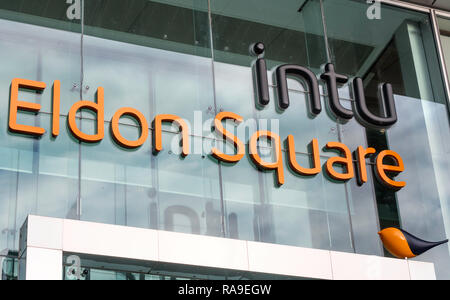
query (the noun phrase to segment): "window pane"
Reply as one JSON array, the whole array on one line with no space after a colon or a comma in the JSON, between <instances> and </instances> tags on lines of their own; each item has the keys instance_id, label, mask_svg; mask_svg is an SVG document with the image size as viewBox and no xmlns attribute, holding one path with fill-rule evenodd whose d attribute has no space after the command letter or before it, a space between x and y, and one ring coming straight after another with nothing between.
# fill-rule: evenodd
<instances>
[{"instance_id":1,"label":"window pane","mask_svg":"<svg viewBox=\"0 0 450 300\"><path fill-rule=\"evenodd\" d=\"M175 114L193 123L195 111L207 111L208 107L214 107L214 101L208 16L207 11L207 0L169 1L158 1L136 0L131 1L111 0L103 1L86 1L85 11L86 15L84 43L84 98L93 99L97 88L101 85L105 90L105 119L110 120L117 109L125 105L137 109L150 119L156 114Z\"/></svg>"},{"instance_id":2,"label":"window pane","mask_svg":"<svg viewBox=\"0 0 450 300\"><path fill-rule=\"evenodd\" d=\"M406 187L397 192L389 190L374 182L373 189L377 200L380 228L399 227L426 240L444 240L446 235L444 222L447 218L445 208L448 198L442 178L448 178L444 171L447 154L446 136L450 134L449 129L446 98L441 71L429 15L388 5L381 5L381 20L367 18L368 5L364 1L324 0L325 17L327 26L332 57L338 71L349 76L357 76L363 79L367 103L370 111L375 114L384 115L384 107L379 98L379 85L383 83L391 83L394 91L398 122L388 129L366 128L367 145L379 151L389 149L398 152L404 160L405 171L395 179L406 181ZM434 261L438 278L448 278L450 261L447 246L442 246L423 254L419 260ZM365 227L353 226L356 238L359 229ZM341 40L350 41L349 46L342 46ZM358 201L355 196L351 198L354 205ZM344 135L348 123L344 128Z\"/></svg>"},{"instance_id":3,"label":"window pane","mask_svg":"<svg viewBox=\"0 0 450 300\"><path fill-rule=\"evenodd\" d=\"M78 145L70 137L65 129L66 117L60 117L61 134L56 140L51 137L51 117L48 113L52 110L52 87L55 80L61 80L61 115L66 114L72 104L79 100L80 93L78 88L81 76L81 29L80 20L76 18L69 19L67 13L68 5L63 1L43 1L20 0L16 1L0 1L0 57L2 57L0 75L0 117L3 121L0 126L0 179L2 186L0 201L0 251L6 248L18 249L19 230L28 214L36 214L53 217L72 218L76 216L78 160ZM46 132L41 139L10 133L8 129L10 86L13 78L19 78L45 82L46 90L40 94L23 90L19 91L19 100L41 104L40 115L32 114L19 110L18 115L18 123L45 128Z\"/></svg>"},{"instance_id":4,"label":"window pane","mask_svg":"<svg viewBox=\"0 0 450 300\"><path fill-rule=\"evenodd\" d=\"M135 150L127 150L118 146L109 136L98 144L92 145L82 144L82 180L81 184L82 220L139 227L218 236L222 236L220 193L217 164L202 154L192 153L182 160L178 154L179 148L179 138L176 134L164 132L162 137L163 149L157 156L152 155L151 142L151 135L143 146ZM128 139L136 139L138 128L128 125L120 125L121 134ZM94 131L94 122L90 120L83 120L83 130L87 133ZM195 137L190 140L191 145L195 144L197 139L203 139ZM105 129L109 130L109 123L105 123Z\"/></svg>"}]
</instances>

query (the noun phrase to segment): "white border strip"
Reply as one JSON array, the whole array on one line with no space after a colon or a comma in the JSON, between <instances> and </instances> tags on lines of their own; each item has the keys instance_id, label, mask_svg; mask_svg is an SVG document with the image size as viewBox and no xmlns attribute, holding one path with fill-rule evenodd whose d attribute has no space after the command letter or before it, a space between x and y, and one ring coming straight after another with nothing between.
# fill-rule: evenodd
<instances>
[{"instance_id":1,"label":"white border strip","mask_svg":"<svg viewBox=\"0 0 450 300\"><path fill-rule=\"evenodd\" d=\"M26 279L62 279L62 256L65 252L148 261L160 262L253 272L319 279L396 279L400 280L419 279L435 279L434 265L429 263L347 253L238 240L120 226L63 219L29 216L21 231L23 235L21 245L22 260L26 258ZM52 267L43 272L41 267L48 262Z\"/></svg>"}]
</instances>

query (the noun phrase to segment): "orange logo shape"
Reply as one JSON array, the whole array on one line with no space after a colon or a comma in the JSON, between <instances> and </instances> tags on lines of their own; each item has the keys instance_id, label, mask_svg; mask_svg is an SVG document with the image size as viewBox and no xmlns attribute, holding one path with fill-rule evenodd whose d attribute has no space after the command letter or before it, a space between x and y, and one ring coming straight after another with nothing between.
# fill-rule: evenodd
<instances>
[{"instance_id":1,"label":"orange logo shape","mask_svg":"<svg viewBox=\"0 0 450 300\"><path fill-rule=\"evenodd\" d=\"M437 246L448 242L448 240L443 241L439 242L430 242L420 239L401 229L393 228L386 228L379 232L378 232L385 248L394 256L401 259L406 258L412 258L417 256Z\"/></svg>"}]
</instances>

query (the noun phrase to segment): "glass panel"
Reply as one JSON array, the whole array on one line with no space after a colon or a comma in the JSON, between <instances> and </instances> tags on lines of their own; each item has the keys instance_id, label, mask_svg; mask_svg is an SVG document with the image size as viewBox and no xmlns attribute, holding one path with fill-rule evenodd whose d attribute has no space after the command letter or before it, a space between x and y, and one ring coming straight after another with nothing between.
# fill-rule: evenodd
<instances>
[{"instance_id":1,"label":"glass panel","mask_svg":"<svg viewBox=\"0 0 450 300\"><path fill-rule=\"evenodd\" d=\"M376 196L380 227L400 227L426 240L441 240L445 238L444 220L448 218L445 206L448 202L445 187L441 180L446 177L444 170L447 147L446 142L449 131L446 102L446 97L429 15L392 6L381 4L381 20L371 20L367 18L368 5L364 1L324 0L324 11L332 59L338 72L351 76L357 76L363 79L369 111L382 116L386 110L379 98L379 85L386 82L392 84L394 90L398 121L392 128L384 129L369 127L362 131L349 123L343 126L344 141L348 144L361 143L373 147L378 151L389 149L397 152L402 156L406 169L397 179L407 181L407 186L397 192L384 188L374 180L372 188L366 184L363 188L368 189L361 202L358 198L362 196L356 188L352 187L352 205L364 203L367 207L371 206L364 198L371 194ZM438 278L449 278L448 269L450 261L447 246L442 246L422 255L419 260L434 261ZM364 232L375 239L376 233L375 222L367 228L361 219L360 227L353 224L355 241ZM339 41L351 41L346 47ZM358 219L352 216L352 221Z\"/></svg>"},{"instance_id":2,"label":"glass panel","mask_svg":"<svg viewBox=\"0 0 450 300\"><path fill-rule=\"evenodd\" d=\"M52 85L55 80L61 80L61 113L66 115L72 103L79 100L79 84L81 76L80 31L80 20L68 21L65 10L67 6L64 1L53 2L51 6L29 0L20 0L18 1L0 1L0 56L7 59L2 60L2 69L0 73L0 98L6 100L1 102L0 110L7 112L8 108L9 88L12 78L20 78L45 82L48 88L41 94L19 94L20 100L41 104L41 112L51 112L51 105Z\"/></svg>"},{"instance_id":3,"label":"glass panel","mask_svg":"<svg viewBox=\"0 0 450 300\"><path fill-rule=\"evenodd\" d=\"M151 210L155 208L154 189L154 177L152 167L150 139L141 147L136 150L127 150L117 145L112 139L111 134L106 134L104 139L98 144L82 144L81 153L81 188L82 214L81 219L91 221L148 228L156 228L154 217L155 213ZM131 140L135 140L140 131L137 127L129 125L120 125L120 132L123 137ZM87 133L93 133L95 122L91 120L82 120L82 130ZM110 124L105 121L105 132L109 133Z\"/></svg>"},{"instance_id":4,"label":"glass panel","mask_svg":"<svg viewBox=\"0 0 450 300\"><path fill-rule=\"evenodd\" d=\"M157 169L159 222L159 229L181 232L217 236L223 236L224 229L222 219L223 211L221 203L219 176L217 163L208 156L192 153L183 159L176 153L179 153L179 137L171 133L165 133L163 136L163 149L156 158L155 167ZM195 137L191 139L191 146L200 141L207 142L201 138Z\"/></svg>"},{"instance_id":5,"label":"glass panel","mask_svg":"<svg viewBox=\"0 0 450 300\"><path fill-rule=\"evenodd\" d=\"M155 114L175 114L193 124L196 117L202 118L214 109L214 100L209 32L208 2L204 0L178 1L139 1L128 2L109 0L107 1L87 1L85 9L84 66L85 84L84 91L86 99L93 99L98 86L105 88L105 121L110 120L116 110L125 105L137 109L144 114L150 124ZM222 235L221 209L217 166L200 153L190 155L182 161L171 149L171 141L178 136L168 136L166 132L163 138L165 150L155 157L151 153L151 137L143 147L135 151L126 151L115 144L109 137L97 145L82 145L82 184L83 219L142 227L212 235ZM136 128L122 126L124 135L131 134L130 139L136 139ZM83 120L87 131L94 129L91 121ZM192 139L192 145L202 144L202 137ZM127 118L122 118L121 123L133 125ZM105 208L102 216L97 215L100 208ZM168 130L176 130L174 126L163 126ZM123 9L127 10L127 17L123 16ZM84 118L91 118L90 114L84 114Z\"/></svg>"},{"instance_id":6,"label":"glass panel","mask_svg":"<svg viewBox=\"0 0 450 300\"><path fill-rule=\"evenodd\" d=\"M216 0L211 2L214 50L214 63L217 103L220 110L238 112L246 120L235 131L240 139L246 141L256 129L268 129L279 134L283 140L290 134L295 137L297 155L304 156L307 152L307 146L313 138L318 138L322 157L330 157L332 153L321 151L326 143L332 141L344 141L354 150L358 146L367 144L363 127L354 121L342 127L336 124L334 117L325 111L313 119L308 115L306 102L308 94L303 85L297 81L289 79L290 108L282 112L277 108L275 86L270 87L271 103L262 109L256 109L251 64L254 59L249 53L249 43L260 41L266 44L265 58L270 69L282 63L290 63L308 67L318 75L321 71L321 65L327 62L326 48L319 1L290 1L281 6L269 1L232 2ZM224 199L227 210L230 235L264 241L328 249L336 249L353 252L354 243L360 253L381 254L380 242L366 231L377 231L378 225L371 187L358 188L355 184L340 185L318 176L314 179L292 178L292 187L287 183L279 189L274 188L272 174L261 174L246 162L242 161L235 166L222 168ZM351 108L351 104L348 100L352 98L349 86L344 86L339 91L344 107ZM339 196L327 203L327 196L321 194L329 190ZM353 44L348 41L339 41L343 47L349 47ZM351 211L353 228L349 219L348 205L352 205ZM293 230L302 230L302 234L295 235L289 234ZM273 72L269 72L269 81L272 85ZM332 209L339 203L339 214ZM362 198L350 204L352 197ZM320 208L315 207L317 203L323 202ZM326 107L326 97L321 106ZM303 186L301 193L295 190ZM264 203L270 200L273 206ZM241 34L235 34L238 27ZM282 200L291 201L289 205ZM298 224L291 227L287 224Z\"/></svg>"},{"instance_id":7,"label":"glass panel","mask_svg":"<svg viewBox=\"0 0 450 300\"><path fill-rule=\"evenodd\" d=\"M125 105L137 109L150 119L156 114L175 114L193 123L195 111L205 112L214 106L214 100L207 6L207 0L169 1L157 1L139 0L133 1L105 0L86 1L85 7L86 21L84 41L84 97L93 100L97 87L102 86L105 90L105 119L110 120L116 110ZM124 9L127 13L124 17Z\"/></svg>"},{"instance_id":8,"label":"glass panel","mask_svg":"<svg viewBox=\"0 0 450 300\"><path fill-rule=\"evenodd\" d=\"M308 114L307 103L307 94L295 91L290 91L289 95L291 103L288 109L281 113L275 108L275 104L269 105L258 113L259 124L263 126L267 126L268 130L278 133L282 139L286 139L289 134L294 136L296 152L307 153L307 146L314 138L318 139L321 155L330 156L330 153L323 151L326 144L332 141L339 141L337 123L324 111L317 116L313 118ZM271 94L274 100L276 91L272 90ZM322 107L325 107L325 100L322 96ZM283 150L287 147L283 142ZM267 120L267 125L262 122Z\"/></svg>"},{"instance_id":9,"label":"glass panel","mask_svg":"<svg viewBox=\"0 0 450 300\"><path fill-rule=\"evenodd\" d=\"M269 236L268 242L274 242L312 248L328 249L338 251L353 252L353 247L351 241L351 230L347 205L345 184L334 182L322 174L306 179L287 171L285 175L285 185L280 188L276 188L273 183L273 174L264 173L265 202L270 212L269 217L273 227L273 238ZM298 153L297 158L300 165L307 165L310 161L309 157ZM326 159L322 159L322 164L326 163Z\"/></svg>"},{"instance_id":10,"label":"glass panel","mask_svg":"<svg viewBox=\"0 0 450 300\"><path fill-rule=\"evenodd\" d=\"M228 165L221 163L222 169L223 190L229 237L233 238L291 245L296 246L353 252L345 185L333 182L321 174L311 178L301 177L292 173L285 163L285 184L278 189L274 184L274 172L260 172L248 158L245 158L235 165ZM309 155L297 154L298 163L307 166L310 162ZM271 153L270 148L261 147L261 156L267 161L271 160ZM283 157L287 158L287 153L283 152ZM326 159L321 162L325 163Z\"/></svg>"},{"instance_id":11,"label":"glass panel","mask_svg":"<svg viewBox=\"0 0 450 300\"><path fill-rule=\"evenodd\" d=\"M329 0L324 0L324 10L328 36L333 62L336 66L336 71L351 76L358 76L364 79L366 88L377 90L377 82L381 81L391 83L396 94L404 95L416 98L444 103L445 97L434 40L430 23L429 15L382 4L381 10L382 14L381 20L370 20L367 16L368 6L365 1ZM374 65L379 65L378 72L374 71Z\"/></svg>"},{"instance_id":12,"label":"glass panel","mask_svg":"<svg viewBox=\"0 0 450 300\"><path fill-rule=\"evenodd\" d=\"M261 112L255 106L255 96L251 64L256 58L249 53L251 43L263 42L266 48L264 57L270 69L282 63L296 63L319 71L321 63L326 62L326 51L319 1L284 1L283 6L272 1L260 0L243 1L213 0L211 4L214 57L214 69L217 107L221 110L234 112L242 116L245 121L234 130L242 141L247 142L252 134L257 130L271 130L285 138L288 131L296 137L296 146L304 153L310 140L303 142L311 136L302 134L298 135L295 129L306 132L302 127L305 123L311 128L315 128L306 115L305 95L303 85L290 79L290 87L301 92L290 91L291 106L281 118L276 109L275 99L271 88L271 103ZM279 189L274 188L273 171L265 174L257 170L247 156L235 165L221 164L224 204L226 211L228 235L232 238L269 242L293 245L312 246L309 217L311 213L313 196L302 190L302 183L296 182L296 188L285 185ZM314 247L329 249L330 243L326 229ZM287 203L282 203L282 194L288 196ZM319 177L317 186L319 190L322 182ZM269 72L269 83L272 84L271 72Z\"/></svg>"},{"instance_id":13,"label":"glass panel","mask_svg":"<svg viewBox=\"0 0 450 300\"><path fill-rule=\"evenodd\" d=\"M249 53L250 44L256 42L263 42L266 46L265 56L268 61L269 68L277 65L282 62L294 63L319 69L321 64L326 60L326 54L320 10L319 1L292 0L284 1L282 5L269 0L251 0L247 1L231 0L213 0L211 4L213 33L214 55L215 61L235 65L250 66L254 58Z\"/></svg>"},{"instance_id":14,"label":"glass panel","mask_svg":"<svg viewBox=\"0 0 450 300\"><path fill-rule=\"evenodd\" d=\"M35 214L44 216L66 218L76 218L77 199L78 193L77 189L78 167L78 144L71 139L68 130L61 130L60 136L54 139L47 134L40 139L33 138L7 132L5 127L0 134L0 150L1 154L0 165L0 177L4 187L1 192L1 208L2 235L1 244L2 248L18 249L19 230L28 214ZM50 124L50 115L31 116L25 115L23 122L29 124L35 121L41 124ZM61 116L60 125L65 124L66 118Z\"/></svg>"},{"instance_id":15,"label":"glass panel","mask_svg":"<svg viewBox=\"0 0 450 300\"><path fill-rule=\"evenodd\" d=\"M371 170L373 165L367 164L368 182L362 186L358 186L356 178L351 179L346 186L351 216L351 225L355 251L356 253L372 255L383 255L383 251L381 242L376 236L376 231L379 227L379 223L375 198L376 196L376 190L373 185L378 183L373 177ZM354 118L345 124L338 126L341 140L348 146L350 150L354 152L360 146L367 148L366 129L358 123ZM368 164L372 160L366 159ZM347 101L341 101L344 105ZM353 165L356 169L356 164Z\"/></svg>"},{"instance_id":16,"label":"glass panel","mask_svg":"<svg viewBox=\"0 0 450 300\"><path fill-rule=\"evenodd\" d=\"M179 148L179 136L172 133L164 132L162 137L163 143L163 149L157 156L153 156L151 148L151 135L144 145L136 150L127 150L120 147L108 136L98 144L90 145L82 144L82 180L81 184L82 214L82 220L174 231L218 236L222 236L220 193L217 165L211 160L200 154L191 154L182 160L178 154ZM131 140L136 139L138 128L130 125L121 125L120 129L123 136ZM83 120L83 130L88 133L94 131L94 122L90 120ZM191 138L191 145L197 143L196 139L202 140L202 138ZM105 123L105 128L109 129L109 123Z\"/></svg>"},{"instance_id":17,"label":"glass panel","mask_svg":"<svg viewBox=\"0 0 450 300\"><path fill-rule=\"evenodd\" d=\"M72 103L79 100L79 84L81 76L80 20L76 18L68 18L66 1L43 1L19 0L17 1L0 1L0 57L2 57L0 77L0 119L4 120L0 127L0 179L2 186L0 201L0 251L6 248L18 249L19 230L27 215L31 213L55 217L70 218L74 216L73 211L77 199L78 145L69 136L65 128L65 117L60 118L61 134L57 139L51 138L51 122L52 86L55 80L61 80L61 114L66 115ZM41 127L47 131L41 139L32 138L8 132L8 122L10 85L13 78L18 78L45 82L47 88L40 94L23 90L19 91L19 100L41 104L41 110L39 115L18 111L18 123Z\"/></svg>"},{"instance_id":18,"label":"glass panel","mask_svg":"<svg viewBox=\"0 0 450 300\"><path fill-rule=\"evenodd\" d=\"M438 241L446 239L450 234L445 228L449 220L450 191L448 187L449 171L450 133L448 127L449 121L445 104L422 101L412 98L397 96L396 103L400 121L388 133L390 146L400 154L405 162L406 171L397 178L407 182L407 186L396 194L403 228L414 235L430 241ZM431 250L421 255L420 260L435 262L436 271L439 278L450 278L450 271L448 267L450 263L449 249L447 244ZM404 134L412 130L413 134Z\"/></svg>"},{"instance_id":19,"label":"glass panel","mask_svg":"<svg viewBox=\"0 0 450 300\"><path fill-rule=\"evenodd\" d=\"M255 58L249 51L251 43L263 42L266 48L265 57L269 69L283 63L295 63L311 68L318 73L321 64L326 62L326 50L320 11L319 1L290 0L284 1L282 6L271 0L251 0L247 1L231 0L211 0L215 80L217 106L221 110L234 112L247 119L256 118L256 114L251 65ZM301 84L291 80L290 88L303 90ZM273 99L268 106L275 107ZM268 76L271 83L271 76Z\"/></svg>"}]
</instances>

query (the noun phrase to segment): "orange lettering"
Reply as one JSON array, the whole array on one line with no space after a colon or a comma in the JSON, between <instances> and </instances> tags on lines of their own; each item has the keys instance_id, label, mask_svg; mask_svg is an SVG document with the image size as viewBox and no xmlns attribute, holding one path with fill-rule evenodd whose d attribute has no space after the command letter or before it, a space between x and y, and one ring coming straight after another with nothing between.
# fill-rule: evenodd
<instances>
[{"instance_id":1,"label":"orange lettering","mask_svg":"<svg viewBox=\"0 0 450 300\"><path fill-rule=\"evenodd\" d=\"M85 101L80 101L74 104L71 108L69 112L68 117L69 128L74 136L83 142L92 143L101 141L104 137L104 89L101 87L99 87L96 94L97 102ZM92 135L86 134L81 131L78 127L76 123L76 113L81 109L89 109L97 114L97 133Z\"/></svg>"},{"instance_id":2,"label":"orange lettering","mask_svg":"<svg viewBox=\"0 0 450 300\"><path fill-rule=\"evenodd\" d=\"M41 92L46 88L46 84L42 82L16 78L12 80L11 87L10 103L9 122L9 130L16 133L29 134L35 136L40 136L45 133L45 129L39 127L31 126L27 125L17 124L17 114L19 109L26 111L37 113L41 108L40 104L21 101L18 100L18 96L19 88L24 88L33 90Z\"/></svg>"},{"instance_id":3,"label":"orange lettering","mask_svg":"<svg viewBox=\"0 0 450 300\"><path fill-rule=\"evenodd\" d=\"M402 159L399 154L393 151L389 150L384 150L377 155L376 162L376 176L380 183L387 187L398 190L406 186L406 182L400 181L395 181L390 178L386 175L386 172L389 172L395 176L404 171L404 165ZM383 161L385 157L391 157L395 159L398 165L384 165Z\"/></svg>"},{"instance_id":4,"label":"orange lettering","mask_svg":"<svg viewBox=\"0 0 450 300\"><path fill-rule=\"evenodd\" d=\"M153 150L154 154L159 153L162 149L162 122L174 122L180 127L182 136L181 142L182 146L182 151L181 156L186 157L189 153L190 149L189 140L189 128L186 122L181 118L175 115L166 114L162 114L156 116L152 123L154 131L152 136L153 140Z\"/></svg>"},{"instance_id":5,"label":"orange lettering","mask_svg":"<svg viewBox=\"0 0 450 300\"><path fill-rule=\"evenodd\" d=\"M341 143L335 142L330 142L325 146L329 149L336 149L344 153L345 157L333 157L329 159L326 163L326 170L328 175L335 180L346 181L354 177L354 173L353 166L352 157L351 153L347 146ZM334 170L333 165L335 164L341 164L346 167L346 173L340 173Z\"/></svg>"},{"instance_id":6,"label":"orange lettering","mask_svg":"<svg viewBox=\"0 0 450 300\"><path fill-rule=\"evenodd\" d=\"M294 137L290 134L287 139L287 143L289 156L289 164L292 170L300 175L309 176L315 175L320 173L321 168L320 161L320 157L318 141L317 139L313 139L311 143L312 153L313 157L312 161L314 166L313 168L305 168L299 165L296 158L295 147Z\"/></svg>"},{"instance_id":7,"label":"orange lettering","mask_svg":"<svg viewBox=\"0 0 450 300\"><path fill-rule=\"evenodd\" d=\"M236 147L237 154L233 155L228 155L221 152L215 147L211 150L213 157L219 160L229 163L234 163L238 162L242 159L245 154L245 147L242 141L237 138L236 136L229 132L224 128L222 124L222 120L232 119L238 124L242 122L243 118L240 116L231 112L220 112L215 118L214 122L216 131L229 141L233 142L235 149Z\"/></svg>"},{"instance_id":8,"label":"orange lettering","mask_svg":"<svg viewBox=\"0 0 450 300\"><path fill-rule=\"evenodd\" d=\"M367 155L376 153L376 150L373 148L369 148L365 149L361 146L358 146L356 154L357 158L357 162L358 168L357 167L358 175L358 184L361 185L367 182L368 180L366 164L365 160Z\"/></svg>"},{"instance_id":9,"label":"orange lettering","mask_svg":"<svg viewBox=\"0 0 450 300\"><path fill-rule=\"evenodd\" d=\"M284 174L282 158L282 154L280 138L279 136L269 131L257 131L251 138L249 144L250 158L251 156L252 161L256 164L258 168L265 170L276 170L276 173L278 186L284 185ZM271 139L274 144L275 152L275 162L266 162L262 160L258 153L257 145L258 141L262 137L267 137Z\"/></svg>"},{"instance_id":10,"label":"orange lettering","mask_svg":"<svg viewBox=\"0 0 450 300\"><path fill-rule=\"evenodd\" d=\"M149 130L147 121L144 116L141 112L132 108L126 107L118 110L114 115L111 121L111 128L113 137L116 142L123 147L128 148L135 148L139 147L144 144L148 136ZM141 130L141 134L138 140L134 141L130 141L126 139L120 134L119 127L119 119L124 115L128 115L136 119L140 126Z\"/></svg>"},{"instance_id":11,"label":"orange lettering","mask_svg":"<svg viewBox=\"0 0 450 300\"><path fill-rule=\"evenodd\" d=\"M53 96L52 105L52 133L53 137L55 137L59 135L60 126L59 122L60 116L60 85L61 85L59 80L54 81L53 89L53 93L52 98Z\"/></svg>"}]
</instances>

